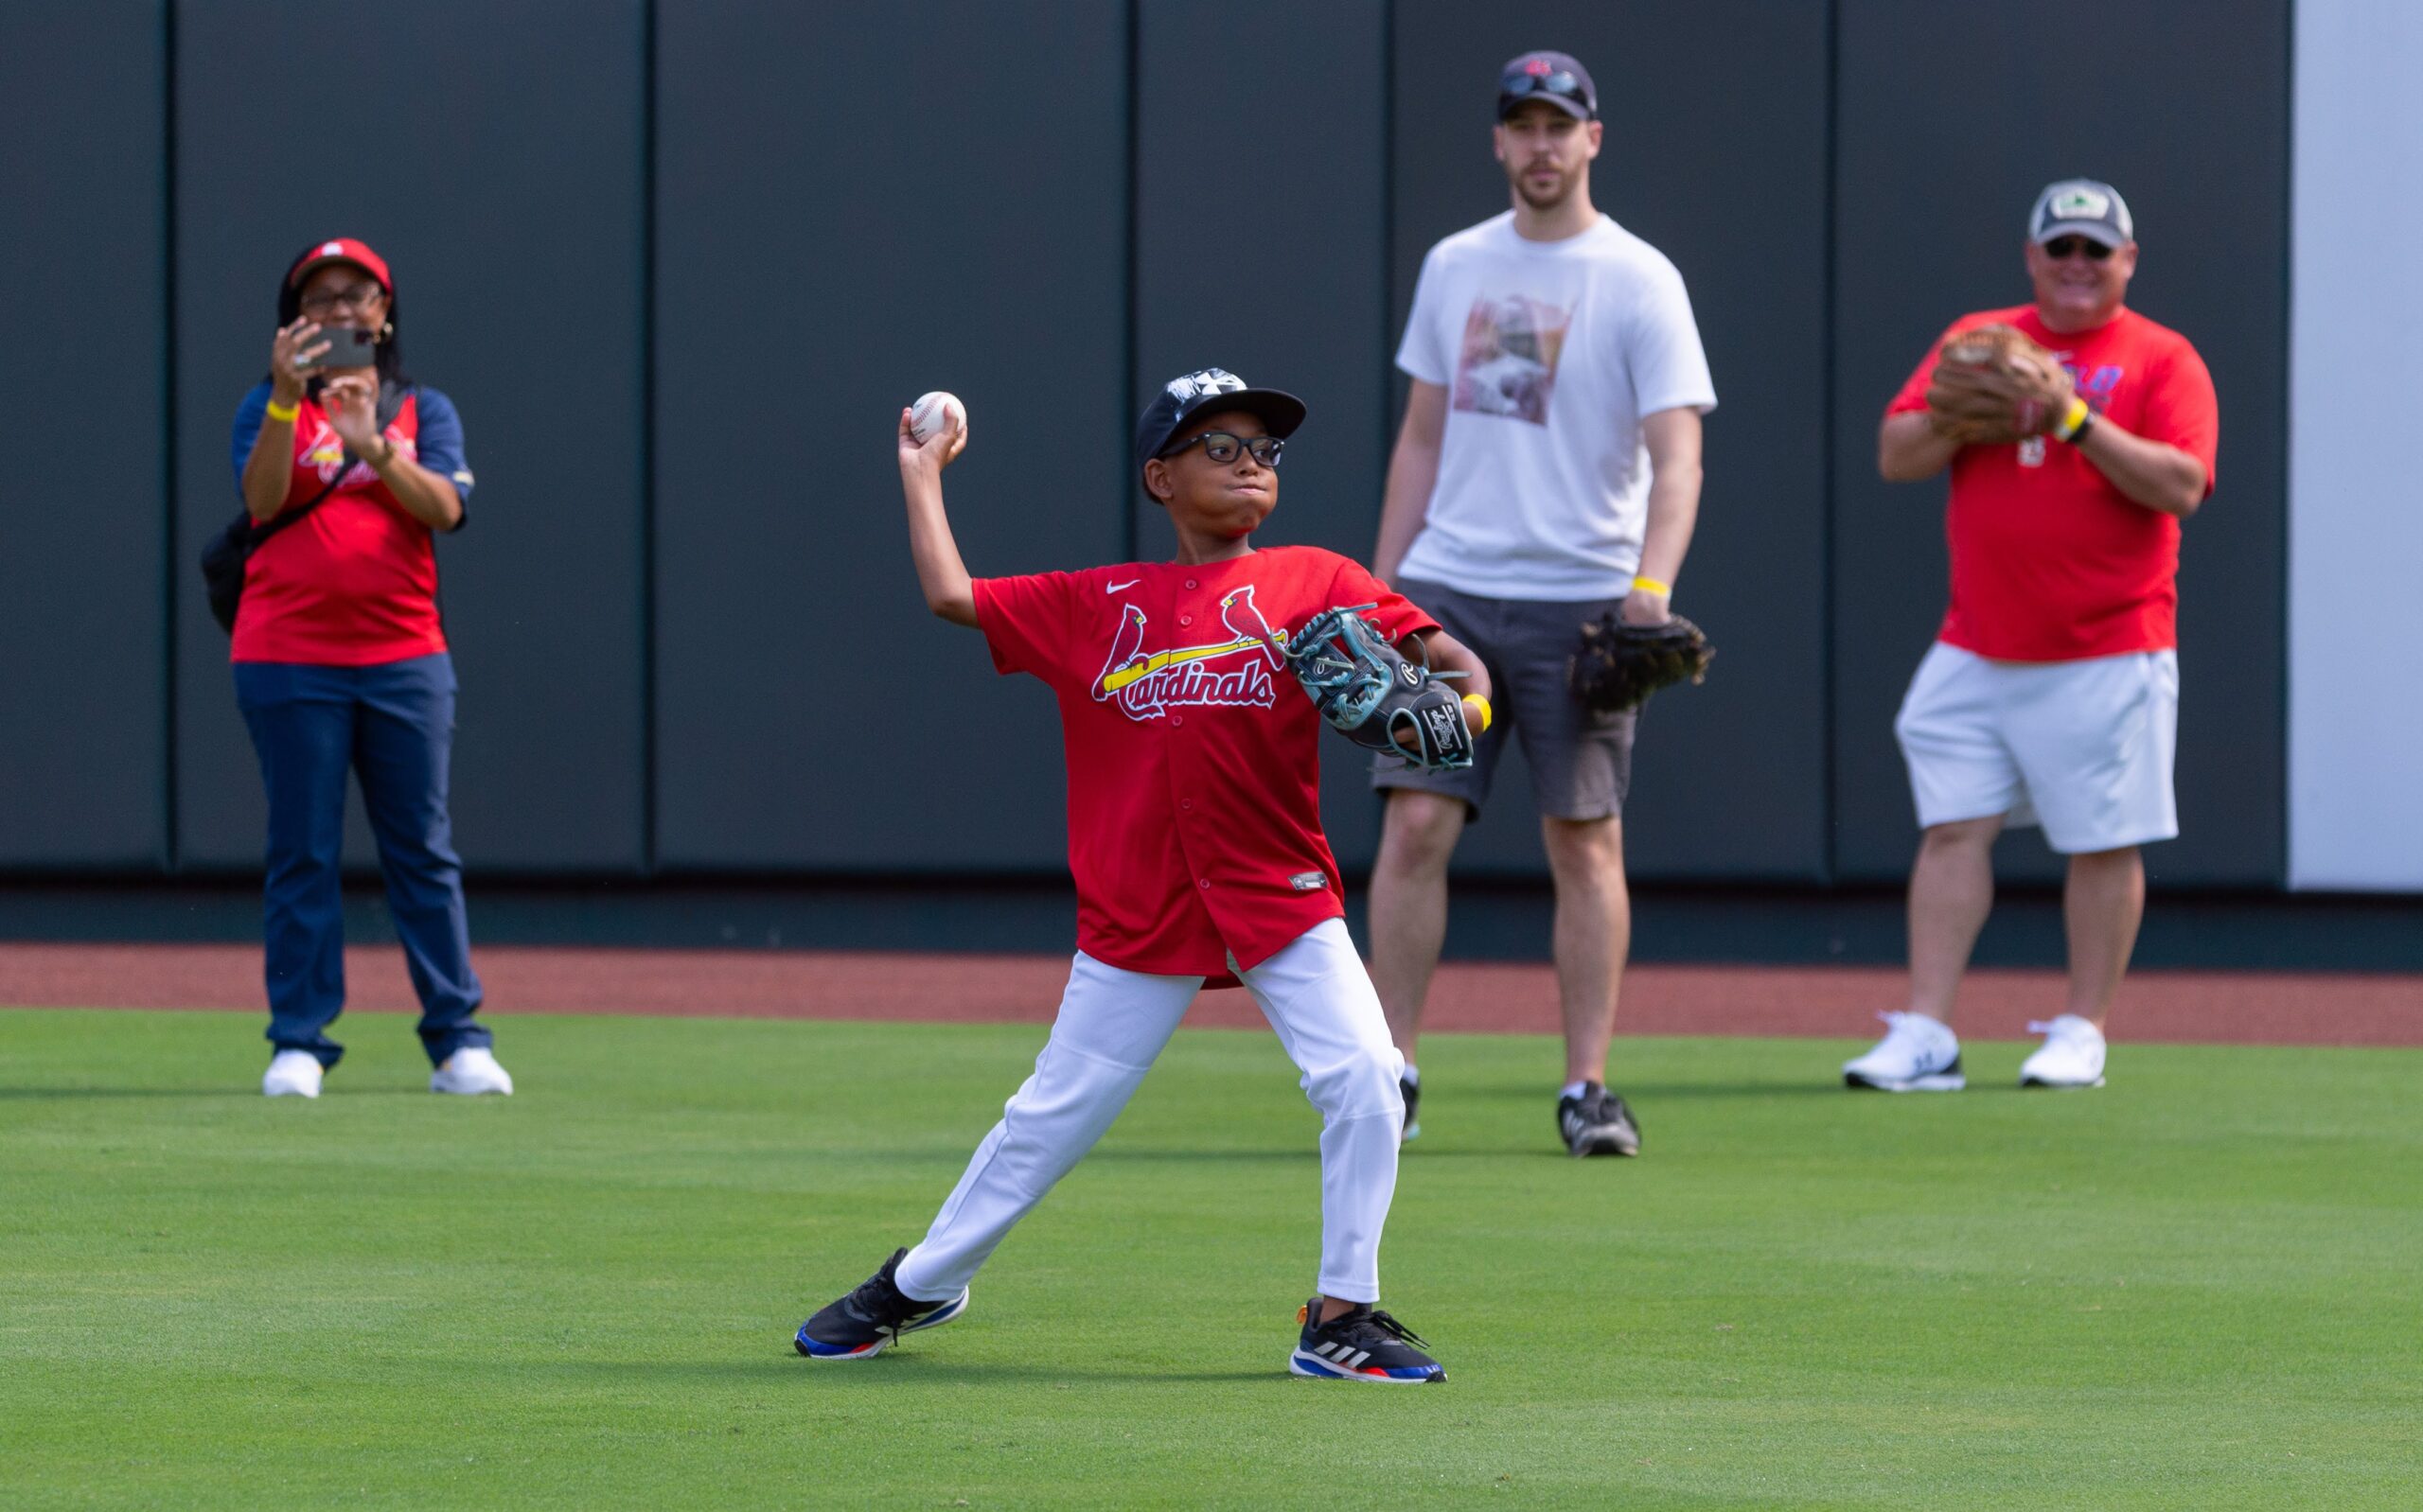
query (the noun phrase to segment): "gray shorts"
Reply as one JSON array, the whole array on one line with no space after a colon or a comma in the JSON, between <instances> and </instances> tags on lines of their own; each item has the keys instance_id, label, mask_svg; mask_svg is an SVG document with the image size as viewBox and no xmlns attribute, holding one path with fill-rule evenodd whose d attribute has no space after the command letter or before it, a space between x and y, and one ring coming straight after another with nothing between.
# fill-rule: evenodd
<instances>
[{"instance_id":1,"label":"gray shorts","mask_svg":"<svg viewBox=\"0 0 2423 1512\"><path fill-rule=\"evenodd\" d=\"M1546 817L1583 821L1620 816L1628 788L1637 711L1604 715L1589 712L1568 689L1567 669L1582 625L1620 606L1620 599L1576 602L1543 602L1484 598L1429 583L1402 580L1393 586L1482 659L1493 684L1493 728L1476 741L1474 765L1461 771L1424 773L1395 757L1374 756L1371 778L1374 790L1409 789L1460 798L1477 819L1510 738L1519 738L1531 773L1539 812Z\"/></svg>"}]
</instances>

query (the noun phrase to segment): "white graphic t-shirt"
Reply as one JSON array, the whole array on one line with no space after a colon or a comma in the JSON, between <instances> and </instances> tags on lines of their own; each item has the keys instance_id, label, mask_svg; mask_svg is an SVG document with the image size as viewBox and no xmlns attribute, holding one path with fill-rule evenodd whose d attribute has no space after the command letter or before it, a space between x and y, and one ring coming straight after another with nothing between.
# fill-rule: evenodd
<instances>
[{"instance_id":1,"label":"white graphic t-shirt","mask_svg":"<svg viewBox=\"0 0 2423 1512\"><path fill-rule=\"evenodd\" d=\"M1449 391L1439 476L1423 527L1402 565L1400 575L1496 599L1571 601L1621 597L1638 565L1651 472L1639 417L1687 405L1706 413L1717 399L1682 277L1666 256L1604 216L1581 235L1554 242L1530 242L1515 234L1512 210L1440 241L1425 257L1397 362L1407 375Z\"/></svg>"}]
</instances>

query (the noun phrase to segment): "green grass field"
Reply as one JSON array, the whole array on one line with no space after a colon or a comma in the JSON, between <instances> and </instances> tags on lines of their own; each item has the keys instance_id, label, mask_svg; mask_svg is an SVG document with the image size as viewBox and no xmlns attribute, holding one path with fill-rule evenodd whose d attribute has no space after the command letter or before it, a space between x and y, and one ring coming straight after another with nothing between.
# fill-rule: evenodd
<instances>
[{"instance_id":1,"label":"green grass field","mask_svg":"<svg viewBox=\"0 0 2423 1512\"><path fill-rule=\"evenodd\" d=\"M1316 1121L1267 1035L1182 1033L1123 1122L979 1277L968 1317L861 1366L811 1365L789 1348L797 1321L916 1235L1041 1042L1037 1029L557 1017L504 1021L499 1048L524 1089L511 1100L433 1098L405 1018L348 1020L352 1056L317 1104L258 1098L258 1020L230 1013L0 1012L0 1505L43 1506L873 1506L2407 1507L2423 1504L2421 1052L2121 1047L2108 1090L2065 1096L2005 1091L2023 1046L1972 1046L1973 1091L1954 1098L1851 1097L1832 1082L1848 1043L1625 1040L1618 1055L1649 1144L1643 1160L1571 1162L1552 1141L1547 1041L1444 1036L1425 1045L1425 1134L1407 1156L1384 1259L1388 1305L1433 1343L1452 1383L1411 1391L1290 1380L1282 1363L1317 1257Z\"/></svg>"}]
</instances>

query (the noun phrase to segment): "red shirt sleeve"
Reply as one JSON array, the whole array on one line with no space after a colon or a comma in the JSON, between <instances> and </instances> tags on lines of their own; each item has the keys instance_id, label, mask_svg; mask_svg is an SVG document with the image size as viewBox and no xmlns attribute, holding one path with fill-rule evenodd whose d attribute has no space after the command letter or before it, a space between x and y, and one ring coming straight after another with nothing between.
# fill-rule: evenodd
<instances>
[{"instance_id":1,"label":"red shirt sleeve","mask_svg":"<svg viewBox=\"0 0 2423 1512\"><path fill-rule=\"evenodd\" d=\"M1948 326L1930 345L1925 354L1888 404L1884 413L1888 416L1901 413L1922 412L1927 408L1925 395L1943 345L1955 333L1968 326L1980 323L1978 316L1967 316Z\"/></svg>"},{"instance_id":2,"label":"red shirt sleeve","mask_svg":"<svg viewBox=\"0 0 2423 1512\"><path fill-rule=\"evenodd\" d=\"M1407 636L1439 627L1434 620L1408 600L1387 586L1358 563L1341 556L1327 597L1332 608L1373 603L1377 607L1365 612L1392 645L1403 642Z\"/></svg>"},{"instance_id":3,"label":"red shirt sleeve","mask_svg":"<svg viewBox=\"0 0 2423 1512\"><path fill-rule=\"evenodd\" d=\"M999 674L1029 673L1048 680L1064 666L1071 632L1074 574L1055 572L1022 576L974 579L972 587L979 626L984 636Z\"/></svg>"},{"instance_id":4,"label":"red shirt sleeve","mask_svg":"<svg viewBox=\"0 0 2423 1512\"><path fill-rule=\"evenodd\" d=\"M2202 462L2206 472L2205 498L2213 490L2218 447L2218 400L2210 371L2193 346L2183 338L2177 341L2151 373L2138 434L2178 448Z\"/></svg>"}]
</instances>

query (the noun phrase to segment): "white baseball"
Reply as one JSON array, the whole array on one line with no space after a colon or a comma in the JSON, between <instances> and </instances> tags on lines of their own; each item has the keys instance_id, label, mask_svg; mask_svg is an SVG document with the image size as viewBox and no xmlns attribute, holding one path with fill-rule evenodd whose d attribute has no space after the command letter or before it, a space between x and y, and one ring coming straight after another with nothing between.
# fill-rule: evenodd
<instances>
[{"instance_id":1,"label":"white baseball","mask_svg":"<svg viewBox=\"0 0 2423 1512\"><path fill-rule=\"evenodd\" d=\"M921 445L940 431L955 432L965 429L967 416L964 404L956 396L945 391L931 391L920 396L911 408L910 424L912 438Z\"/></svg>"}]
</instances>

